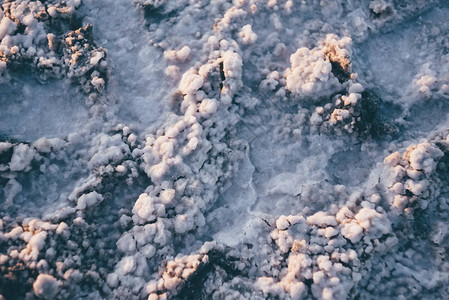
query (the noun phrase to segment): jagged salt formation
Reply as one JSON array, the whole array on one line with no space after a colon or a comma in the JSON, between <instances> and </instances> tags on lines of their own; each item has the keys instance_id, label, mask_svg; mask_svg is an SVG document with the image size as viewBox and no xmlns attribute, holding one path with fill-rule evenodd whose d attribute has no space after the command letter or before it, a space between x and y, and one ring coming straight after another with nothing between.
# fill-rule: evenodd
<instances>
[{"instance_id":1,"label":"jagged salt formation","mask_svg":"<svg viewBox=\"0 0 449 300\"><path fill-rule=\"evenodd\" d=\"M207 2L135 1L147 23L149 40L168 78L151 78L172 83L173 91L167 91L163 111L153 125L125 124L108 112L105 124L93 119L82 131L58 138L43 137L34 142L7 140L0 142L0 176L2 204L0 227L0 293L4 298L177 299L211 298L216 299L330 299L423 296L430 292L436 298L446 293L448 266L445 260L447 209L446 192L447 134L444 130L406 149L395 138L406 130L398 125L407 123L385 115L384 100L373 88L369 74L353 72L360 62L357 49L365 40L412 18L437 2L406 4L399 1L302 1L217 1ZM0 29L0 74L2 82L13 82L19 68L29 68L40 81L65 78L80 86L87 103L95 112L114 111L113 95L108 94L108 79L114 76L101 35L83 20L84 14L94 14L107 2L53 1L8 1L2 5ZM348 178L363 177L355 184L340 185L332 176L332 156L356 149L373 152L374 162L367 175L348 174ZM431 101L445 96L446 73L431 66L411 80L409 92L416 97L409 101ZM405 98L397 102L404 113L414 114ZM396 152L384 156L387 141ZM410 130L405 137L414 141L419 134ZM123 40L124 48L133 49L132 39ZM140 66L127 65L123 66L136 71ZM152 109L150 100L141 109ZM354 170L343 163L336 167ZM426 261L426 252L436 254ZM224 231L236 238L227 240Z\"/></svg>"}]
</instances>

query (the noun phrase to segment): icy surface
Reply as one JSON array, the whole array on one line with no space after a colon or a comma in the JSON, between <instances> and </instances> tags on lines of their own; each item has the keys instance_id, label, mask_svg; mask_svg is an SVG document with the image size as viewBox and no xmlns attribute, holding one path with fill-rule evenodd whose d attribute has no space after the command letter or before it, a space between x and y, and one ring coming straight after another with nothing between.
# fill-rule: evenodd
<instances>
[{"instance_id":1,"label":"icy surface","mask_svg":"<svg viewBox=\"0 0 449 300\"><path fill-rule=\"evenodd\" d=\"M1 107L0 116L0 135L3 139L10 138L20 141L33 141L38 139L43 136L48 137L64 137L71 133L76 131L86 123L89 119L88 110L79 103L84 103L83 97L73 88L69 85L57 80L42 84L32 78L28 78L27 74L21 73L12 82L0 84L0 103Z\"/></svg>"},{"instance_id":2,"label":"icy surface","mask_svg":"<svg viewBox=\"0 0 449 300\"><path fill-rule=\"evenodd\" d=\"M12 0L1 2L0 11L0 299L434 299L446 299L449 289L448 237L449 207L449 105L449 5L444 1L355 0L347 1L237 0L233 1L97 0L36 1Z\"/></svg>"}]
</instances>

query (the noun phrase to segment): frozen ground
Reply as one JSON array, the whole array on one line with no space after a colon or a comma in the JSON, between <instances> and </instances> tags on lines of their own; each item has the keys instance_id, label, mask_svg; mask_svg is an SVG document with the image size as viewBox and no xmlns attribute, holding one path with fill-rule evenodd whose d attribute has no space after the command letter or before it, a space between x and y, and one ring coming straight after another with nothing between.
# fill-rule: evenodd
<instances>
[{"instance_id":1,"label":"frozen ground","mask_svg":"<svg viewBox=\"0 0 449 300\"><path fill-rule=\"evenodd\" d=\"M238 0L234 1L95 0L1 1L0 20L0 299L446 299L449 292L449 172L449 20L449 5L444 1L353 0L345 1Z\"/></svg>"}]
</instances>

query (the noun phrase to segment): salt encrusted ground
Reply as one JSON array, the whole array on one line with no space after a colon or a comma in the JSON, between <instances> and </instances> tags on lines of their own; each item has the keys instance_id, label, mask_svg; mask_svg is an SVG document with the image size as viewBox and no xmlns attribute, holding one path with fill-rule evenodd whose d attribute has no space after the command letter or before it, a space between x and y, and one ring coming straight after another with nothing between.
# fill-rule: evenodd
<instances>
[{"instance_id":1,"label":"salt encrusted ground","mask_svg":"<svg viewBox=\"0 0 449 300\"><path fill-rule=\"evenodd\" d=\"M449 4L444 1L311 1L255 0L227 1L101 0L32 1L10 0L1 2L0 29L0 299L444 299L449 291L448 235L449 93Z\"/></svg>"}]
</instances>

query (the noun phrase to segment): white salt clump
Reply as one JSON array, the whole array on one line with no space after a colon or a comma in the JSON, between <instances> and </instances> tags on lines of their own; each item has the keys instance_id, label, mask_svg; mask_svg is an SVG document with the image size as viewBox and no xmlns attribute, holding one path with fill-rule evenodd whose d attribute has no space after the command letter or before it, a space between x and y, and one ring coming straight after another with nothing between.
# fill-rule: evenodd
<instances>
[{"instance_id":1,"label":"white salt clump","mask_svg":"<svg viewBox=\"0 0 449 300\"><path fill-rule=\"evenodd\" d=\"M400 182L397 182L391 186L390 189L390 190L396 194L400 194L401 195L405 194L405 189L404 184Z\"/></svg>"},{"instance_id":2,"label":"white salt clump","mask_svg":"<svg viewBox=\"0 0 449 300\"><path fill-rule=\"evenodd\" d=\"M58 226L55 232L58 234L62 234L69 229L67 224L65 222L61 222Z\"/></svg>"},{"instance_id":3,"label":"white salt clump","mask_svg":"<svg viewBox=\"0 0 449 300\"><path fill-rule=\"evenodd\" d=\"M105 85L105 81L104 79L97 76L93 76L93 78L91 80L91 84L96 90L101 91L103 90Z\"/></svg>"},{"instance_id":4,"label":"white salt clump","mask_svg":"<svg viewBox=\"0 0 449 300\"><path fill-rule=\"evenodd\" d=\"M240 78L242 73L242 65L243 65L242 61L240 57L237 53L229 51L226 51L223 55L223 71L226 77L231 78Z\"/></svg>"},{"instance_id":5,"label":"white salt clump","mask_svg":"<svg viewBox=\"0 0 449 300\"><path fill-rule=\"evenodd\" d=\"M125 173L126 171L126 167L123 165L119 165L114 169L119 173Z\"/></svg>"},{"instance_id":6,"label":"white salt clump","mask_svg":"<svg viewBox=\"0 0 449 300\"><path fill-rule=\"evenodd\" d=\"M3 73L3 69L16 63L25 64L30 64L39 80L45 81L49 78L60 78L64 76L75 80L83 86L84 91L88 92L91 88L83 75L92 68L101 69L97 64L100 59L102 64L105 59L95 57L95 49L104 56L106 52L102 49L95 46L84 31L79 29L71 32L62 31L58 34L48 32L51 26L66 27L76 8L80 5L80 1L70 0L62 5L59 3L11 1L4 5L2 10L8 11L8 17L2 14L0 25L0 51L3 55L0 65L0 73ZM94 57L92 62L95 66L89 63L89 54ZM81 45L74 42L81 40L85 42ZM86 27L87 32L89 27Z\"/></svg>"},{"instance_id":7,"label":"white salt clump","mask_svg":"<svg viewBox=\"0 0 449 300\"><path fill-rule=\"evenodd\" d=\"M58 151L62 149L66 143L64 140L57 138L52 138L48 139L44 137L36 141L33 145L33 146L38 152L45 153L49 153L52 151Z\"/></svg>"},{"instance_id":8,"label":"white salt clump","mask_svg":"<svg viewBox=\"0 0 449 300\"><path fill-rule=\"evenodd\" d=\"M285 2L284 9L287 14L290 14L291 13L293 8L294 8L294 1L290 0L288 0Z\"/></svg>"},{"instance_id":9,"label":"white salt clump","mask_svg":"<svg viewBox=\"0 0 449 300\"><path fill-rule=\"evenodd\" d=\"M8 150L14 145L8 142L0 142L0 153Z\"/></svg>"},{"instance_id":10,"label":"white salt clump","mask_svg":"<svg viewBox=\"0 0 449 300\"><path fill-rule=\"evenodd\" d=\"M136 266L136 261L134 256L124 256L117 265L116 267L116 271L115 271L118 275L123 276L128 274L134 270L135 270Z\"/></svg>"},{"instance_id":11,"label":"white salt clump","mask_svg":"<svg viewBox=\"0 0 449 300\"><path fill-rule=\"evenodd\" d=\"M344 122L346 120L350 119L352 116L349 110L343 109L335 109L332 113L329 122L333 125L334 125L340 122Z\"/></svg>"},{"instance_id":12,"label":"white salt clump","mask_svg":"<svg viewBox=\"0 0 449 300\"><path fill-rule=\"evenodd\" d=\"M16 146L15 145L13 155L11 159L10 166L10 170L13 171L26 171L30 169L30 163L33 159L35 152L28 145L24 144L20 144Z\"/></svg>"},{"instance_id":13,"label":"white salt clump","mask_svg":"<svg viewBox=\"0 0 449 300\"><path fill-rule=\"evenodd\" d=\"M393 153L386 157L385 156L384 163L386 164L392 167L393 167L399 163L401 159L401 155L397 151Z\"/></svg>"},{"instance_id":14,"label":"white salt clump","mask_svg":"<svg viewBox=\"0 0 449 300\"><path fill-rule=\"evenodd\" d=\"M194 220L191 216L184 214L180 214L176 216L174 220L174 227L176 232L179 233L184 233L192 229L194 225Z\"/></svg>"},{"instance_id":15,"label":"white salt clump","mask_svg":"<svg viewBox=\"0 0 449 300\"><path fill-rule=\"evenodd\" d=\"M280 216L276 221L276 225L277 229L281 230L285 230L286 229L291 225L287 217L285 216Z\"/></svg>"},{"instance_id":16,"label":"white salt clump","mask_svg":"<svg viewBox=\"0 0 449 300\"><path fill-rule=\"evenodd\" d=\"M338 230L334 229L336 228L331 227L327 227L325 230L325 237L330 238L337 235L338 234Z\"/></svg>"},{"instance_id":17,"label":"white salt clump","mask_svg":"<svg viewBox=\"0 0 449 300\"><path fill-rule=\"evenodd\" d=\"M354 106L358 101L361 97L361 95L357 93L351 93L347 96L342 96L341 99L343 102L345 106Z\"/></svg>"},{"instance_id":18,"label":"white salt clump","mask_svg":"<svg viewBox=\"0 0 449 300\"><path fill-rule=\"evenodd\" d=\"M133 213L137 214L142 219L151 221L155 218L155 214L154 201L152 197L145 193L140 195L133 208Z\"/></svg>"},{"instance_id":19,"label":"white salt clump","mask_svg":"<svg viewBox=\"0 0 449 300\"><path fill-rule=\"evenodd\" d=\"M200 89L204 82L203 78L199 75L195 74L193 69L191 69L191 70L183 74L178 89L184 94L190 94L195 92L199 89Z\"/></svg>"},{"instance_id":20,"label":"white salt clump","mask_svg":"<svg viewBox=\"0 0 449 300\"><path fill-rule=\"evenodd\" d=\"M174 189L168 189L161 191L160 196L161 202L165 205L167 205L171 204L175 196L176 192Z\"/></svg>"},{"instance_id":21,"label":"white salt clump","mask_svg":"<svg viewBox=\"0 0 449 300\"><path fill-rule=\"evenodd\" d=\"M47 234L45 231L43 231L33 235L33 236L30 241L29 244L32 249L33 250L40 251L44 245Z\"/></svg>"},{"instance_id":22,"label":"white salt clump","mask_svg":"<svg viewBox=\"0 0 449 300\"><path fill-rule=\"evenodd\" d=\"M3 17L0 22L0 40L1 40L8 34L12 34L15 30L17 26L17 24L9 18L7 16L3 16Z\"/></svg>"},{"instance_id":23,"label":"white salt clump","mask_svg":"<svg viewBox=\"0 0 449 300\"><path fill-rule=\"evenodd\" d=\"M92 141L93 146L89 152L93 154L88 164L93 167L101 165L105 165L109 162L115 163L122 161L124 156L130 153L129 147L122 139L122 135L118 134L111 136L105 134L101 134Z\"/></svg>"},{"instance_id":24,"label":"white salt clump","mask_svg":"<svg viewBox=\"0 0 449 300\"><path fill-rule=\"evenodd\" d=\"M243 19L247 14L248 13L244 10L233 6L225 12L222 19L215 25L216 30L219 31L224 31L228 30L231 26L232 22L238 19Z\"/></svg>"},{"instance_id":25,"label":"white salt clump","mask_svg":"<svg viewBox=\"0 0 449 300\"><path fill-rule=\"evenodd\" d=\"M24 261L36 261L39 255L45 244L45 241L48 235L46 231L42 231L40 232L35 234L31 236L28 243L26 248L21 251L20 255Z\"/></svg>"},{"instance_id":26,"label":"white salt clump","mask_svg":"<svg viewBox=\"0 0 449 300\"><path fill-rule=\"evenodd\" d=\"M149 244L140 249L139 252L143 254L145 257L150 258L154 256L156 252L156 248L152 245Z\"/></svg>"},{"instance_id":27,"label":"white salt clump","mask_svg":"<svg viewBox=\"0 0 449 300\"><path fill-rule=\"evenodd\" d=\"M279 297L283 297L285 295L284 292L282 285L277 282L275 282L273 278L269 277L260 277L256 279L255 287L258 289L262 291L265 297L267 297L270 295L275 295Z\"/></svg>"},{"instance_id":28,"label":"white salt clump","mask_svg":"<svg viewBox=\"0 0 449 300\"><path fill-rule=\"evenodd\" d=\"M440 158L443 156L443 152L439 149L434 147L427 143L423 143L418 145L410 154L410 165L416 170L423 170L425 174L429 176L435 169L436 165L435 160Z\"/></svg>"},{"instance_id":29,"label":"white salt clump","mask_svg":"<svg viewBox=\"0 0 449 300\"><path fill-rule=\"evenodd\" d=\"M178 60L183 61L187 60L189 58L191 51L190 47L186 46L185 46L176 52L176 56Z\"/></svg>"},{"instance_id":30,"label":"white salt clump","mask_svg":"<svg viewBox=\"0 0 449 300\"><path fill-rule=\"evenodd\" d=\"M47 35L48 45L49 49L53 51L57 50L57 47L58 43L56 35L52 33L48 33Z\"/></svg>"},{"instance_id":31,"label":"white salt clump","mask_svg":"<svg viewBox=\"0 0 449 300\"><path fill-rule=\"evenodd\" d=\"M113 288L117 287L118 283L119 283L119 279L117 274L113 273L109 274L108 275L106 281L109 286L109 287Z\"/></svg>"},{"instance_id":32,"label":"white salt clump","mask_svg":"<svg viewBox=\"0 0 449 300\"><path fill-rule=\"evenodd\" d=\"M443 151L438 147L432 143L425 141L416 145L412 145L407 148L401 157L400 152L395 152L384 159L384 164L387 166L385 175L383 179L388 186L388 189L391 193L389 200L394 208L409 210L412 207L417 205L416 201L418 196L421 198L419 204L421 209L425 209L429 203L426 199L430 197L433 191L435 183L433 182L432 178L436 171L437 165L440 160L444 155ZM408 191L412 195L407 195Z\"/></svg>"},{"instance_id":33,"label":"white salt clump","mask_svg":"<svg viewBox=\"0 0 449 300\"><path fill-rule=\"evenodd\" d=\"M23 229L20 227L16 227L14 228L9 232L5 235L7 237L13 240L17 239L23 232Z\"/></svg>"},{"instance_id":34,"label":"white salt clump","mask_svg":"<svg viewBox=\"0 0 449 300\"><path fill-rule=\"evenodd\" d=\"M180 76L180 70L178 66L173 65L168 65L165 71L165 74L175 80L178 80Z\"/></svg>"},{"instance_id":35,"label":"white salt clump","mask_svg":"<svg viewBox=\"0 0 449 300\"><path fill-rule=\"evenodd\" d=\"M215 113L218 107L218 104L216 100L214 99L204 99L200 104L198 108L198 110L199 112L202 117L206 118L210 117L213 113Z\"/></svg>"},{"instance_id":36,"label":"white salt clump","mask_svg":"<svg viewBox=\"0 0 449 300\"><path fill-rule=\"evenodd\" d=\"M135 250L136 248L136 242L133 238L133 236L129 233L125 233L117 242L117 248L121 251L125 253L131 252Z\"/></svg>"},{"instance_id":37,"label":"white salt clump","mask_svg":"<svg viewBox=\"0 0 449 300\"><path fill-rule=\"evenodd\" d=\"M342 235L346 238L350 240L351 240L352 244L357 242L362 238L363 234L363 228L358 224L354 221L349 222L351 223L346 223L341 230Z\"/></svg>"},{"instance_id":38,"label":"white salt clump","mask_svg":"<svg viewBox=\"0 0 449 300\"><path fill-rule=\"evenodd\" d=\"M101 59L104 58L105 54L105 53L101 51L98 51L94 52L92 57L91 57L89 62L90 62L91 65L95 65L98 64Z\"/></svg>"},{"instance_id":39,"label":"white salt clump","mask_svg":"<svg viewBox=\"0 0 449 300\"><path fill-rule=\"evenodd\" d=\"M35 295L44 299L54 299L54 297L58 294L60 286L61 286L61 282L52 276L47 274L39 274L33 284L33 288Z\"/></svg>"},{"instance_id":40,"label":"white salt clump","mask_svg":"<svg viewBox=\"0 0 449 300\"><path fill-rule=\"evenodd\" d=\"M428 180L415 181L411 179L408 179L403 186L403 190L398 191L394 191L393 186L390 190L397 193L397 194L401 194L404 193L404 190L407 190L414 194L414 195L418 196L422 194L430 184Z\"/></svg>"},{"instance_id":41,"label":"white salt clump","mask_svg":"<svg viewBox=\"0 0 449 300\"><path fill-rule=\"evenodd\" d=\"M311 216L307 217L307 224L311 225L324 226L336 226L337 222L335 216L329 215L322 211L320 211Z\"/></svg>"},{"instance_id":42,"label":"white salt clump","mask_svg":"<svg viewBox=\"0 0 449 300\"><path fill-rule=\"evenodd\" d=\"M270 90L274 90L279 86L281 79L279 72L275 71L271 72L265 77L267 78L263 80L260 85L261 88Z\"/></svg>"},{"instance_id":43,"label":"white salt clump","mask_svg":"<svg viewBox=\"0 0 449 300\"><path fill-rule=\"evenodd\" d=\"M291 67L285 71L286 84L286 88L295 95L302 99L310 97L314 98L318 98L337 90L341 86L338 80L332 73L332 68L331 61L341 63L343 70L349 65L348 58L350 53L346 48L351 45L351 39L345 38L339 40L333 35L328 35L322 45L310 50L305 47L298 49L295 53L290 56Z\"/></svg>"},{"instance_id":44,"label":"white salt clump","mask_svg":"<svg viewBox=\"0 0 449 300\"><path fill-rule=\"evenodd\" d=\"M168 261L164 271L159 282L163 284L159 284L154 281L148 282L146 286L146 292L149 293L149 299L153 299L152 297L157 291L159 295L162 292L169 292L171 296L175 296L178 294L183 282L189 279L196 271L201 265L207 263L209 259L208 255L204 254L193 254L191 255L179 255L173 260Z\"/></svg>"},{"instance_id":45,"label":"white salt clump","mask_svg":"<svg viewBox=\"0 0 449 300\"><path fill-rule=\"evenodd\" d=\"M349 88L348 92L351 94L355 93L360 94L364 91L364 87L359 83L356 83L352 84Z\"/></svg>"},{"instance_id":46,"label":"white salt clump","mask_svg":"<svg viewBox=\"0 0 449 300\"><path fill-rule=\"evenodd\" d=\"M406 95L403 99L405 107L407 108L417 100L429 100L433 98L437 95L441 93L446 93L442 86L447 83L447 77L444 72L440 72L439 68L435 68L435 62L427 62L420 64L420 69L418 73L414 78L410 84L407 91ZM442 65L447 64L446 60L437 62Z\"/></svg>"},{"instance_id":47,"label":"white salt clump","mask_svg":"<svg viewBox=\"0 0 449 300\"><path fill-rule=\"evenodd\" d=\"M177 50L170 50L164 51L164 58L167 60L172 61L176 61L183 62L187 60L190 56L191 50L189 46L185 46L180 49L176 51Z\"/></svg>"},{"instance_id":48,"label":"white salt clump","mask_svg":"<svg viewBox=\"0 0 449 300\"><path fill-rule=\"evenodd\" d=\"M254 33L251 25L247 24L248 25L243 26L240 32L239 33L239 37L241 42L246 45L250 45L255 43L257 39L257 34Z\"/></svg>"},{"instance_id":49,"label":"white salt clump","mask_svg":"<svg viewBox=\"0 0 449 300\"><path fill-rule=\"evenodd\" d=\"M94 191L87 194L84 194L79 197L77 201L77 205L76 208L82 210L93 206L103 201L103 196Z\"/></svg>"},{"instance_id":50,"label":"white salt clump","mask_svg":"<svg viewBox=\"0 0 449 300\"><path fill-rule=\"evenodd\" d=\"M141 219L133 219L137 223L141 223L147 221L154 221L157 217L161 217L165 216L165 206L159 202L161 202L160 198L150 196L146 193L142 193L139 197L134 206L132 210L136 217Z\"/></svg>"}]
</instances>

